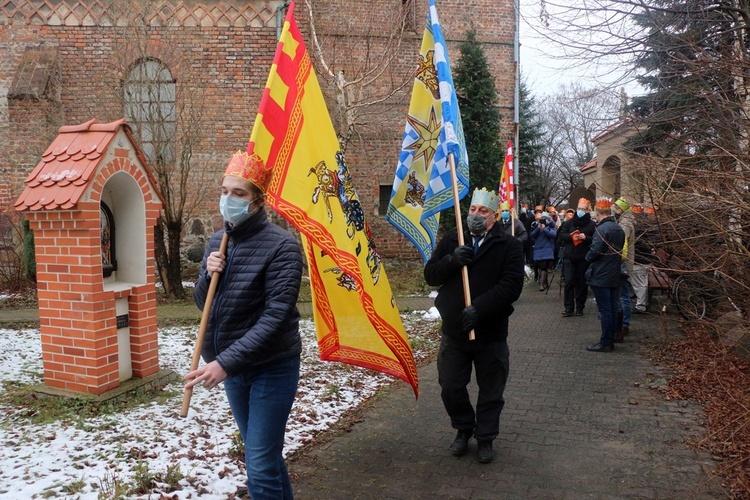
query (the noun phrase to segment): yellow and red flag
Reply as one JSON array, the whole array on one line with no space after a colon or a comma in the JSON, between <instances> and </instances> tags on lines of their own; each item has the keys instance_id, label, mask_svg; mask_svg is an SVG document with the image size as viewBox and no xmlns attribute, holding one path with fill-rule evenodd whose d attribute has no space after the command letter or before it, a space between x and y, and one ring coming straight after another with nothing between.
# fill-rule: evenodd
<instances>
[{"instance_id":1,"label":"yellow and red flag","mask_svg":"<svg viewBox=\"0 0 750 500\"><path fill-rule=\"evenodd\" d=\"M308 53L294 17L294 2L291 1L247 149L248 155L272 169L273 175L266 194L269 205L300 231L308 263L313 297L313 311L321 359L343 362L376 370L404 380L418 393L418 377L412 353L400 315L342 152Z\"/></svg>"},{"instance_id":2,"label":"yellow and red flag","mask_svg":"<svg viewBox=\"0 0 750 500\"><path fill-rule=\"evenodd\" d=\"M512 141L509 140L503 167L501 172L501 176L498 191L499 204L509 202L510 210L514 209L515 202L514 197L515 189L513 159L513 146Z\"/></svg>"}]
</instances>

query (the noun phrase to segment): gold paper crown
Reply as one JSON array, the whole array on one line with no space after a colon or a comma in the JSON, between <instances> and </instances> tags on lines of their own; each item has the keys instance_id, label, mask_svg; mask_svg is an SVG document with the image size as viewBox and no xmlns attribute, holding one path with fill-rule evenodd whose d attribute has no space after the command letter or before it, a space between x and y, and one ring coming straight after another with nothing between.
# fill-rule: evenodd
<instances>
[{"instance_id":1,"label":"gold paper crown","mask_svg":"<svg viewBox=\"0 0 750 500\"><path fill-rule=\"evenodd\" d=\"M502 202L499 207L500 211L508 211L510 210L510 206L509 202Z\"/></svg>"},{"instance_id":2,"label":"gold paper crown","mask_svg":"<svg viewBox=\"0 0 750 500\"><path fill-rule=\"evenodd\" d=\"M224 175L239 177L249 181L265 193L271 180L272 174L271 169L266 168L262 159L256 154L249 155L243 151L237 151L230 160Z\"/></svg>"},{"instance_id":3,"label":"gold paper crown","mask_svg":"<svg viewBox=\"0 0 750 500\"><path fill-rule=\"evenodd\" d=\"M607 197L599 197L601 198L597 198L595 206L597 210L610 210L611 208L612 203L612 199Z\"/></svg>"},{"instance_id":4,"label":"gold paper crown","mask_svg":"<svg viewBox=\"0 0 750 500\"><path fill-rule=\"evenodd\" d=\"M485 188L480 189L475 189L471 201L471 205L482 205L487 207L493 210L497 210L498 204L498 197L493 191L489 191Z\"/></svg>"}]
</instances>

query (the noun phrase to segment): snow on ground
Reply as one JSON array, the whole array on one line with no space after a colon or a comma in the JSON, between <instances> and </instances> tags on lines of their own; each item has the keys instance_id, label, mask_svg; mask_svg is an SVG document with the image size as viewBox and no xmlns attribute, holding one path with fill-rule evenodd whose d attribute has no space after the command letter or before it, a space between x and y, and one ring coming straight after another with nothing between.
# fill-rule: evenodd
<instances>
[{"instance_id":1,"label":"snow on ground","mask_svg":"<svg viewBox=\"0 0 750 500\"><path fill-rule=\"evenodd\" d=\"M39 425L31 422L28 405L13 408L0 401L0 499L43 498L105 499L116 498L226 499L245 483L244 464L228 455L235 448L234 436L236 428L223 391L219 388L208 391L199 386L195 388L188 418L179 418L183 392L182 383L168 385L165 390L172 395L164 402L155 402L115 414ZM289 455L330 427L346 412L369 398L393 379L372 371L348 365L319 361L314 325L310 320L302 320L303 356L298 394L287 427L285 457ZM40 331L0 329L0 397L5 390L5 383L42 384ZM189 366L197 327L160 328L160 365L183 375ZM417 361L433 353L440 338L433 328L438 320L434 311L402 315ZM118 488L128 488L146 467L149 472L163 476L178 469L185 477L173 493L164 484L145 495L117 496Z\"/></svg>"}]
</instances>

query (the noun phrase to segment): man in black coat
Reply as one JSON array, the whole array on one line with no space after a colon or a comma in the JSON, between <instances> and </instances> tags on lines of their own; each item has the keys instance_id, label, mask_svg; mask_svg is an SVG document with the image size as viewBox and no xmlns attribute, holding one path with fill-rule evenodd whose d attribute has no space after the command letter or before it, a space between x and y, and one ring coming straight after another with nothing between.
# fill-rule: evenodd
<instances>
[{"instance_id":1,"label":"man in black coat","mask_svg":"<svg viewBox=\"0 0 750 500\"><path fill-rule=\"evenodd\" d=\"M464 235L465 245L459 245L457 232L447 234L438 244L424 270L425 279L429 285L440 286L435 304L442 317L442 336L438 359L438 371L442 399L452 425L459 432L451 447L452 453L457 456L467 453L469 439L474 435L478 443L478 461L489 464L493 458L492 443L499 433L499 418L504 405L503 393L509 372L508 319L514 310L512 304L521 294L524 276L524 260L522 243L507 235L495 221L497 206L497 195L483 188L474 192ZM476 372L476 378L479 389L476 411L471 403L467 388L471 378L472 364ZM467 266L472 304L466 307L463 289L462 266ZM469 340L469 334L473 329L476 340Z\"/></svg>"},{"instance_id":2,"label":"man in black coat","mask_svg":"<svg viewBox=\"0 0 750 500\"><path fill-rule=\"evenodd\" d=\"M596 223L591 219L590 210L590 201L584 197L578 200L576 212L571 219L565 222L558 232L558 241L562 244L563 254L563 278L565 283L564 294L564 306L563 317L578 316L582 315L588 294L588 286L585 280L585 274L588 264L585 258L589 250L596 227Z\"/></svg>"}]
</instances>

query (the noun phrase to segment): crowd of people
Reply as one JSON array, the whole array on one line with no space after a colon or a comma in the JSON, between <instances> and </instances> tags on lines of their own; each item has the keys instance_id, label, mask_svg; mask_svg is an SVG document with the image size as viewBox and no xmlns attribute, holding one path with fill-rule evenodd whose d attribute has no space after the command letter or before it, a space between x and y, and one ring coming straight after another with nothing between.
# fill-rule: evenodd
<instances>
[{"instance_id":1,"label":"crowd of people","mask_svg":"<svg viewBox=\"0 0 750 500\"><path fill-rule=\"evenodd\" d=\"M551 277L557 274L564 295L562 317L583 316L589 290L593 292L597 305L597 313L602 325L602 333L599 342L588 346L590 352L609 352L629 334L632 315L646 313L649 301L648 284L649 269L654 260L655 226L653 222L654 209L640 204L631 205L624 196L614 201L603 196L594 203L586 198L577 199L576 208L567 208L561 219L555 207L538 205L531 211L527 204L522 204L518 218L529 236L522 240L526 264L532 270L540 291L546 292L551 285Z\"/></svg>"},{"instance_id":2,"label":"crowd of people","mask_svg":"<svg viewBox=\"0 0 750 500\"><path fill-rule=\"evenodd\" d=\"M611 352L629 331L631 312L646 312L648 305L648 271L652 250L647 242L647 227L639 223L638 214L644 212L624 199L599 198L594 206L584 197L560 216L554 206L536 206L532 212L524 205L516 219L507 203L499 204L497 194L484 188L474 190L463 233L454 231L443 236L425 266L423 274L428 285L440 287L435 302L442 319L442 334L437 363L442 402L457 434L449 449L456 456L467 454L470 439L477 439L477 461L487 464L495 458L492 445L499 432L499 419L505 403L503 395L509 372L508 326L514 303L521 295L526 265L534 268L540 291L547 291L559 266L564 286L564 317L583 316L589 287L595 295L602 333L599 342L586 347L591 352ZM248 493L253 498L293 498L290 480L282 454L286 422L295 396L299 373L301 346L296 305L302 274L302 252L296 238L266 219L265 194L269 180L268 173L243 152L233 156L223 178L219 206L225 222L222 230L215 232L206 249L194 297L199 308L211 308L201 355L207 364L185 375L187 389L200 383L209 390L222 384L244 443ZM473 405L467 389L474 371L478 389L477 403ZM221 277L215 301L208 301Z\"/></svg>"}]
</instances>

